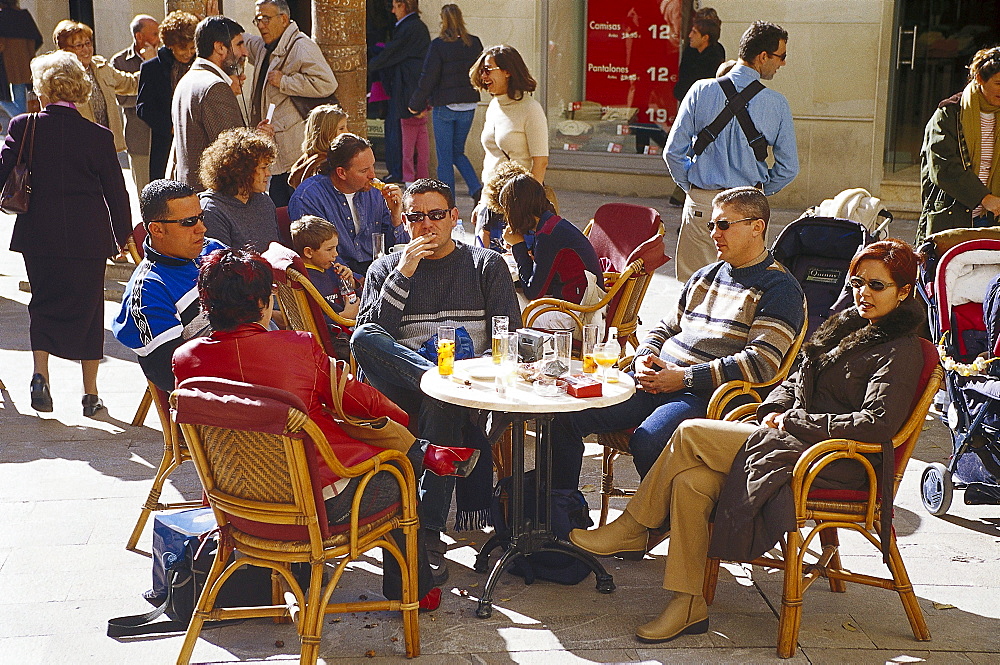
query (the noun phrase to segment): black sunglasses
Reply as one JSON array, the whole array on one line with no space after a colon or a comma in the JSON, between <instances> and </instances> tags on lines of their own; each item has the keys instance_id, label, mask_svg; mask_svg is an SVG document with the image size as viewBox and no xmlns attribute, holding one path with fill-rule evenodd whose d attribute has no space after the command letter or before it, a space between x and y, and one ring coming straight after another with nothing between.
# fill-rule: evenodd
<instances>
[{"instance_id":1,"label":"black sunglasses","mask_svg":"<svg viewBox=\"0 0 1000 665\"><path fill-rule=\"evenodd\" d=\"M786 61L787 54L787 50L785 53L779 54L771 52L767 52L772 56L778 58L783 62Z\"/></svg>"},{"instance_id":2,"label":"black sunglasses","mask_svg":"<svg viewBox=\"0 0 1000 665\"><path fill-rule=\"evenodd\" d=\"M734 224L742 223L756 220L758 218L744 218L744 219L732 221L726 220L722 220L710 221L706 223L706 227L711 234L715 229L717 227L722 231L726 231Z\"/></svg>"},{"instance_id":3,"label":"black sunglasses","mask_svg":"<svg viewBox=\"0 0 1000 665\"><path fill-rule=\"evenodd\" d=\"M171 224L176 223L183 227L192 227L200 222L204 222L204 213L194 216L181 219L171 220L151 220L149 223Z\"/></svg>"},{"instance_id":4,"label":"black sunglasses","mask_svg":"<svg viewBox=\"0 0 1000 665\"><path fill-rule=\"evenodd\" d=\"M445 218L451 210L448 209L437 209L426 212L427 213L418 211L413 212L403 213L403 217L410 223L418 223L423 221L426 216L433 221L439 221Z\"/></svg>"},{"instance_id":5,"label":"black sunglasses","mask_svg":"<svg viewBox=\"0 0 1000 665\"><path fill-rule=\"evenodd\" d=\"M892 282L886 282L877 279L867 280L857 276L853 276L848 281L851 287L856 290L859 290L867 285L872 291L880 292L890 286L894 286L896 284Z\"/></svg>"}]
</instances>

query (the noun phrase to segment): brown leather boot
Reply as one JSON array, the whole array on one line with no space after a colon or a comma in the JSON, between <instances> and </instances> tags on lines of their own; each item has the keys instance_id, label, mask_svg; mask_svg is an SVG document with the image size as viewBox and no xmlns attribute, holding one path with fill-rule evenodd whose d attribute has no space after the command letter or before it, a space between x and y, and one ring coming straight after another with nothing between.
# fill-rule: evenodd
<instances>
[{"instance_id":1,"label":"brown leather boot","mask_svg":"<svg viewBox=\"0 0 1000 665\"><path fill-rule=\"evenodd\" d=\"M569 537L570 541L582 549L600 556L619 556L632 559L640 559L644 556L646 551L648 529L637 521L625 510L615 521L593 530L574 529L570 532Z\"/></svg>"},{"instance_id":2,"label":"brown leather boot","mask_svg":"<svg viewBox=\"0 0 1000 665\"><path fill-rule=\"evenodd\" d=\"M646 643L659 643L668 641L685 634L702 634L707 632L709 624L707 605L703 596L674 592L674 596L660 615L652 621L637 628L636 633L638 641Z\"/></svg>"}]
</instances>

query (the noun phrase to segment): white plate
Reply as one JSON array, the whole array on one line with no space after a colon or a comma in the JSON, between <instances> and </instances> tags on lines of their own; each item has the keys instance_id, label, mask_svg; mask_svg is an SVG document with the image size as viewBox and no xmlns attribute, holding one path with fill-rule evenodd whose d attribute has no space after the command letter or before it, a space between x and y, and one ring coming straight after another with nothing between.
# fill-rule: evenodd
<instances>
[{"instance_id":1,"label":"white plate","mask_svg":"<svg viewBox=\"0 0 1000 665\"><path fill-rule=\"evenodd\" d=\"M463 367L461 371L473 379L485 381L493 381L498 376L505 374L508 370L500 365L494 365L491 359L487 359L486 362L474 364L470 366Z\"/></svg>"}]
</instances>

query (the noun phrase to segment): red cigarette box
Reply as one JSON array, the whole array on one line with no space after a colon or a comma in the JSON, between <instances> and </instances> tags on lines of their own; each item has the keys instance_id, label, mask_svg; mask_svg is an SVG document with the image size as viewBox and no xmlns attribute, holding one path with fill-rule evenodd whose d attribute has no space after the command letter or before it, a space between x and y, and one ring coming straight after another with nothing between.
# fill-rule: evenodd
<instances>
[{"instance_id":1,"label":"red cigarette box","mask_svg":"<svg viewBox=\"0 0 1000 665\"><path fill-rule=\"evenodd\" d=\"M602 383L589 376L581 374L573 374L560 379L566 386L568 394L574 397L581 398L597 397L602 396Z\"/></svg>"}]
</instances>

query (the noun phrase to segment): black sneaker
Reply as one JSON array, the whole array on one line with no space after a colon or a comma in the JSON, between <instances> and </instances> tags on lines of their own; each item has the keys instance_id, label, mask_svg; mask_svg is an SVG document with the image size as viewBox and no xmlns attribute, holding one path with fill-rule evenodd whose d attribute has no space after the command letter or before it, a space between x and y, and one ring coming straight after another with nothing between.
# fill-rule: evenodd
<instances>
[{"instance_id":1,"label":"black sneaker","mask_svg":"<svg viewBox=\"0 0 1000 665\"><path fill-rule=\"evenodd\" d=\"M53 412L53 403L48 383L44 376L39 373L35 373L32 377L30 384L30 389L31 407L38 412Z\"/></svg>"},{"instance_id":2,"label":"black sneaker","mask_svg":"<svg viewBox=\"0 0 1000 665\"><path fill-rule=\"evenodd\" d=\"M93 417L101 410L105 408L102 400L97 395L89 394L85 394L82 401L83 409L83 415L86 417Z\"/></svg>"}]
</instances>

